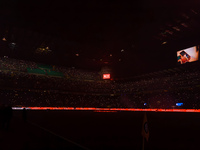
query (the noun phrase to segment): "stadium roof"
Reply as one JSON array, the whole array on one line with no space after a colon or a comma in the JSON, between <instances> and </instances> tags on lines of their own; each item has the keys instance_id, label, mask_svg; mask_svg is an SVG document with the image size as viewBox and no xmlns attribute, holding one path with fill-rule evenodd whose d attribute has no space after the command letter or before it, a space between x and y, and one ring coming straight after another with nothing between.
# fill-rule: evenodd
<instances>
[{"instance_id":1,"label":"stadium roof","mask_svg":"<svg viewBox=\"0 0 200 150\"><path fill-rule=\"evenodd\" d=\"M200 13L198 8L200 3L197 1L178 1L166 0L162 1L156 0L150 1L146 0L126 1L119 0L91 1L74 0L69 2L63 1L22 1L8 0L0 3L0 34L1 56L6 55L17 58L37 61L50 64L56 64L66 66L74 66L78 68L89 69L98 69L103 66L107 65L113 68L115 74L121 76L128 76L133 75L139 72L148 72L157 70L161 67L166 68L174 66L176 62L176 51L180 49L199 44L199 35Z\"/></svg>"}]
</instances>

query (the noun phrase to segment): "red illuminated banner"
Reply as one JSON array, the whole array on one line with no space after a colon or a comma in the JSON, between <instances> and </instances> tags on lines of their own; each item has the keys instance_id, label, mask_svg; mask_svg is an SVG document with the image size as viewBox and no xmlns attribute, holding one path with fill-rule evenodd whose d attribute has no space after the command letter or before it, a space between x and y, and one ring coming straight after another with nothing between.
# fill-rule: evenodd
<instances>
[{"instance_id":1,"label":"red illuminated banner","mask_svg":"<svg viewBox=\"0 0 200 150\"><path fill-rule=\"evenodd\" d=\"M103 74L103 79L110 79L110 74Z\"/></svg>"},{"instance_id":2,"label":"red illuminated banner","mask_svg":"<svg viewBox=\"0 0 200 150\"><path fill-rule=\"evenodd\" d=\"M133 108L100 108L88 107L90 108L82 107L12 107L13 110L23 110L23 108L29 109L32 110L72 110L76 111L75 110L87 111L104 112L108 112L125 111L144 111L161 112L196 112L200 113L200 109L163 109L155 108L149 109Z\"/></svg>"}]
</instances>

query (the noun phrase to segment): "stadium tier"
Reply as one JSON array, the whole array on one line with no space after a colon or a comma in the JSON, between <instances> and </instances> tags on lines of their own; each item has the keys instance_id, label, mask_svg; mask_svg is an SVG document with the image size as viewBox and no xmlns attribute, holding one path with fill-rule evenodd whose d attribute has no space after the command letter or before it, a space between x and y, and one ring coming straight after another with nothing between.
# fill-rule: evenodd
<instances>
[{"instance_id":1,"label":"stadium tier","mask_svg":"<svg viewBox=\"0 0 200 150\"><path fill-rule=\"evenodd\" d=\"M55 70L55 65L53 68L45 67L39 67L31 62L27 63L24 61L20 61L11 59L1 59L3 64L0 71L0 94L3 98L0 102L9 104L13 106L32 106L43 107L47 106L68 107L113 107L136 108L200 108L200 96L199 92L200 86L200 71L197 64L183 69L183 67L165 70L142 76L139 79L130 81L121 81L123 80L106 82L102 80L86 80L87 78L78 78L84 74L79 72L81 71L74 69L67 69L63 72L59 72L58 70L64 70L64 68ZM23 71L25 67L24 66L28 67L33 66L32 68L27 68L27 72ZM184 103L180 106L176 105L178 103ZM67 73L68 78L63 76ZM18 62L22 63L18 66ZM87 75L83 76L87 77Z\"/></svg>"}]
</instances>

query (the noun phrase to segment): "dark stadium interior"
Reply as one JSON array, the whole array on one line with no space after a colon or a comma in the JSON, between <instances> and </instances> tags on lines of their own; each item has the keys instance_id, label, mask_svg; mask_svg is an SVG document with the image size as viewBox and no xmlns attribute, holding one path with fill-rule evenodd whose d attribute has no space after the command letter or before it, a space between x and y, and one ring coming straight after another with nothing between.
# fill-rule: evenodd
<instances>
[{"instance_id":1,"label":"dark stadium interior","mask_svg":"<svg viewBox=\"0 0 200 150\"><path fill-rule=\"evenodd\" d=\"M198 144L200 131L198 128L200 124L199 120L200 104L200 65L199 61L200 39L200 2L196 0L187 1L163 0L144 1L139 0L127 1L118 0L84 1L80 0L66 1L58 1L36 0L32 1L16 0L0 1L0 128L0 149L17 149L21 150L34 149L46 149L50 150L61 149L137 149L157 150L180 149L199 149L200 145Z\"/></svg>"},{"instance_id":2,"label":"dark stadium interior","mask_svg":"<svg viewBox=\"0 0 200 150\"><path fill-rule=\"evenodd\" d=\"M178 1L160 1L156 0L152 1L131 1L127 2L119 1L88 1L84 2L79 0L65 3L61 1L60 2L38 1L19 1L9 0L5 2L1 2L1 27L1 38L6 37L7 42L15 42L16 46L12 52L10 48L1 52L1 56L8 55L12 57L51 64L58 64L64 66L98 70L105 65L113 67L114 76L131 76L139 73L155 71L173 66L176 64L174 52L180 49L189 47L199 43L199 16L198 11L199 1L193 1L188 2ZM40 47L49 47L52 53L40 55L34 51ZM8 47L8 43L1 41L2 46ZM124 52L120 52L123 48ZM75 56L79 53L79 57Z\"/></svg>"}]
</instances>

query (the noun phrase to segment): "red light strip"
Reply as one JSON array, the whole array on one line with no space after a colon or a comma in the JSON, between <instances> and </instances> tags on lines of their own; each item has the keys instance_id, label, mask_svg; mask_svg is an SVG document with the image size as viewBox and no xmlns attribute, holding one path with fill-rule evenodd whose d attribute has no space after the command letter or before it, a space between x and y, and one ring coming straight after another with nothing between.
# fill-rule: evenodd
<instances>
[{"instance_id":1,"label":"red light strip","mask_svg":"<svg viewBox=\"0 0 200 150\"><path fill-rule=\"evenodd\" d=\"M34 110L85 110L89 111L87 110L98 111L144 111L161 112L200 112L200 109L155 109L157 108L153 109L148 109L132 108L95 108L91 107L93 108L88 107L90 108L80 107L12 107L13 110L22 110L24 108Z\"/></svg>"},{"instance_id":2,"label":"red light strip","mask_svg":"<svg viewBox=\"0 0 200 150\"><path fill-rule=\"evenodd\" d=\"M94 112L116 112L118 111L114 111L108 110L110 111L100 110L94 110Z\"/></svg>"}]
</instances>

